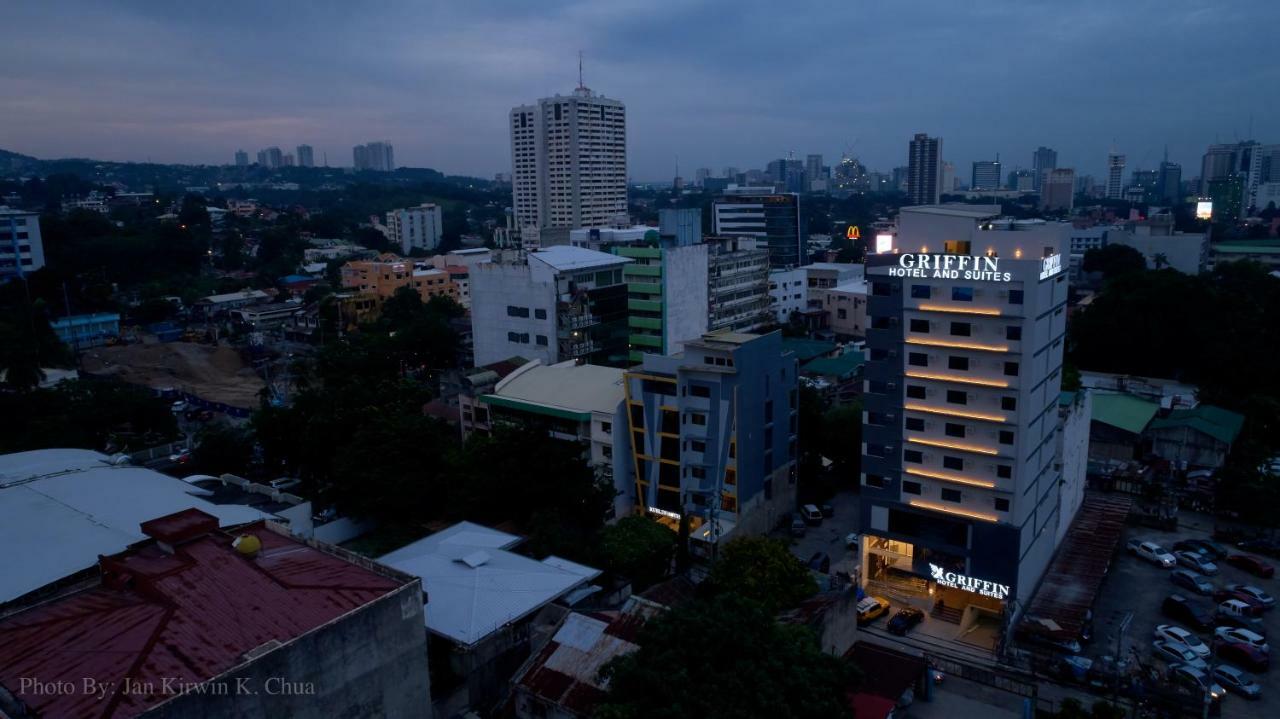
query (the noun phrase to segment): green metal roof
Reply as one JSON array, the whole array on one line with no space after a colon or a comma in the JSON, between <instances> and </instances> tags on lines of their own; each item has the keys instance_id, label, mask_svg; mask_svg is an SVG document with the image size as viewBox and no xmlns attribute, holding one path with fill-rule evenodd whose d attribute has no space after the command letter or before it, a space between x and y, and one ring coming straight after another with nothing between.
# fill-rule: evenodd
<instances>
[{"instance_id":1,"label":"green metal roof","mask_svg":"<svg viewBox=\"0 0 1280 719\"><path fill-rule=\"evenodd\" d=\"M865 363L865 358L862 352L852 351L835 358L820 358L812 360L801 368L804 373L838 377L846 377L854 372Z\"/></svg>"},{"instance_id":2,"label":"green metal roof","mask_svg":"<svg viewBox=\"0 0 1280 719\"><path fill-rule=\"evenodd\" d=\"M1079 395L1078 391L1061 391L1059 397L1059 406L1068 406L1074 403Z\"/></svg>"},{"instance_id":3,"label":"green metal roof","mask_svg":"<svg viewBox=\"0 0 1280 719\"><path fill-rule=\"evenodd\" d=\"M794 352L798 361L803 365L809 361L823 356L835 350L837 345L833 342L798 338L789 338L783 337L782 342L784 351Z\"/></svg>"},{"instance_id":4,"label":"green metal roof","mask_svg":"<svg viewBox=\"0 0 1280 719\"><path fill-rule=\"evenodd\" d=\"M1099 393L1094 395L1092 403L1092 420L1115 427L1134 434L1141 434L1158 411L1159 405L1128 394L1108 393Z\"/></svg>"},{"instance_id":5,"label":"green metal roof","mask_svg":"<svg viewBox=\"0 0 1280 719\"><path fill-rule=\"evenodd\" d=\"M1203 404L1191 409L1175 409L1165 417L1156 419L1149 424L1151 429L1177 428L1186 426L1227 444L1233 443L1243 427L1245 419L1243 415L1216 406Z\"/></svg>"},{"instance_id":6,"label":"green metal roof","mask_svg":"<svg viewBox=\"0 0 1280 719\"><path fill-rule=\"evenodd\" d=\"M1280 240L1274 239L1258 239L1254 240L1240 239L1211 244L1211 251L1218 253L1243 254L1265 254L1280 253Z\"/></svg>"},{"instance_id":7,"label":"green metal roof","mask_svg":"<svg viewBox=\"0 0 1280 719\"><path fill-rule=\"evenodd\" d=\"M480 400L491 405L552 417L577 421L591 421L591 412L574 411L551 407L531 402L491 394L481 395Z\"/></svg>"}]
</instances>

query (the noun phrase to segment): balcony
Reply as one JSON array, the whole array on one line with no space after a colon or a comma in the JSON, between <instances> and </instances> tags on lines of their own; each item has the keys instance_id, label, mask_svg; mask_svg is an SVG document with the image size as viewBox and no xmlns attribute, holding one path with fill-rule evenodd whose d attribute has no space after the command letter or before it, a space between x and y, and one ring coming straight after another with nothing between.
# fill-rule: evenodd
<instances>
[{"instance_id":1,"label":"balcony","mask_svg":"<svg viewBox=\"0 0 1280 719\"><path fill-rule=\"evenodd\" d=\"M660 318L656 318L633 316L629 316L629 326L633 328L640 328L660 331L663 327L663 322Z\"/></svg>"},{"instance_id":2,"label":"balcony","mask_svg":"<svg viewBox=\"0 0 1280 719\"><path fill-rule=\"evenodd\" d=\"M586 328L600 323L600 319L596 316L591 314L571 313L562 313L558 315L558 329L563 330L574 330Z\"/></svg>"},{"instance_id":3,"label":"balcony","mask_svg":"<svg viewBox=\"0 0 1280 719\"><path fill-rule=\"evenodd\" d=\"M563 341L558 344L559 353L562 358L576 358L588 355L598 350L600 346L593 340L587 340L578 342L569 342Z\"/></svg>"}]
</instances>

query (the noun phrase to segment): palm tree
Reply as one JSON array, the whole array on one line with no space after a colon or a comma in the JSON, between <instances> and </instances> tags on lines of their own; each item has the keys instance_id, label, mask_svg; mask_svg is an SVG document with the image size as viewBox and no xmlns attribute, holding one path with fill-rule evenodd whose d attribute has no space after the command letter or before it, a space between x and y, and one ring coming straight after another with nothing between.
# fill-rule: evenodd
<instances>
[{"instance_id":1,"label":"palm tree","mask_svg":"<svg viewBox=\"0 0 1280 719\"><path fill-rule=\"evenodd\" d=\"M1160 270L1169 265L1167 257L1164 253L1155 253L1153 256L1153 264L1155 265L1155 269Z\"/></svg>"}]
</instances>

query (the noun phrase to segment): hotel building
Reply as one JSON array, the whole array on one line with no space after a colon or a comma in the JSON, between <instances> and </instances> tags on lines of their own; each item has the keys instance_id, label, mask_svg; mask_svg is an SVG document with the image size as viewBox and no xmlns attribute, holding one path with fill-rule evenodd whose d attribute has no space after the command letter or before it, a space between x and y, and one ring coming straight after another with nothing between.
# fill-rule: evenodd
<instances>
[{"instance_id":1,"label":"hotel building","mask_svg":"<svg viewBox=\"0 0 1280 719\"><path fill-rule=\"evenodd\" d=\"M949 611L949 618L966 626L981 620L997 627L1021 610L1048 565L1059 537L1058 527L1071 518L1059 516L1061 464L1055 461L1060 424L1059 405L1067 295L1062 226L1040 222L1023 223L982 216L975 208L930 207L904 208L895 252L867 257L869 291L863 437L861 580L868 591L910 597L923 607Z\"/></svg>"}]
</instances>

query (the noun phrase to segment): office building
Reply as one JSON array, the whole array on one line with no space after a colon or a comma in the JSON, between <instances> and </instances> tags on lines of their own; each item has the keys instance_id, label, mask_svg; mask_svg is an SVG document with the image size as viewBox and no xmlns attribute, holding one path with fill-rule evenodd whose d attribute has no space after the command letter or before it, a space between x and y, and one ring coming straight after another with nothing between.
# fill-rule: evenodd
<instances>
[{"instance_id":1,"label":"office building","mask_svg":"<svg viewBox=\"0 0 1280 719\"><path fill-rule=\"evenodd\" d=\"M279 147L274 146L257 151L257 164L263 167L271 169L275 169L283 166L283 154Z\"/></svg>"},{"instance_id":2,"label":"office building","mask_svg":"<svg viewBox=\"0 0 1280 719\"><path fill-rule=\"evenodd\" d=\"M821 183L827 178L824 170L822 154L810 154L806 156L804 174L804 183L806 191L814 191L815 183Z\"/></svg>"},{"instance_id":3,"label":"office building","mask_svg":"<svg viewBox=\"0 0 1280 719\"><path fill-rule=\"evenodd\" d=\"M682 246L663 237L657 242L615 246L610 249L614 254L632 260L622 269L628 292L628 335L629 360L640 363L644 352L667 354L682 351L684 340L695 339L707 331L709 318L708 245L703 243Z\"/></svg>"},{"instance_id":4,"label":"office building","mask_svg":"<svg viewBox=\"0 0 1280 719\"><path fill-rule=\"evenodd\" d=\"M936 204L940 199L941 150L942 142L941 138L931 138L922 132L915 135L909 145L909 161L906 180L907 203L913 205Z\"/></svg>"},{"instance_id":5,"label":"office building","mask_svg":"<svg viewBox=\"0 0 1280 719\"><path fill-rule=\"evenodd\" d=\"M708 237L708 330L731 330L737 332L751 331L767 325L773 320L769 288L770 254L759 241L748 238Z\"/></svg>"},{"instance_id":6,"label":"office building","mask_svg":"<svg viewBox=\"0 0 1280 719\"><path fill-rule=\"evenodd\" d=\"M309 145L303 144L296 147L296 164L300 167L314 167L314 155L313 148Z\"/></svg>"},{"instance_id":7,"label":"office building","mask_svg":"<svg viewBox=\"0 0 1280 719\"><path fill-rule=\"evenodd\" d=\"M998 159L994 161L976 161L972 163L972 177L970 189L974 191L994 191L1000 189L1001 177L1002 177L1001 164Z\"/></svg>"},{"instance_id":8,"label":"office building","mask_svg":"<svg viewBox=\"0 0 1280 719\"><path fill-rule=\"evenodd\" d=\"M756 238L768 247L770 265L775 268L796 267L807 263L808 259L804 246L805 228L800 207L800 195L793 193L776 194L747 188L736 190L731 187L728 193L713 201L713 235L740 238Z\"/></svg>"},{"instance_id":9,"label":"office building","mask_svg":"<svg viewBox=\"0 0 1280 719\"><path fill-rule=\"evenodd\" d=\"M354 170L361 171L391 172L395 170L393 148L390 142L384 141L379 141L353 147Z\"/></svg>"},{"instance_id":10,"label":"office building","mask_svg":"<svg viewBox=\"0 0 1280 719\"><path fill-rule=\"evenodd\" d=\"M534 104L513 108L509 115L512 151L513 199L518 226L569 228L610 226L627 213L626 111L624 103L594 93L580 85L571 95L540 99Z\"/></svg>"},{"instance_id":11,"label":"office building","mask_svg":"<svg viewBox=\"0 0 1280 719\"><path fill-rule=\"evenodd\" d=\"M1200 176L1199 194L1208 195L1210 182L1248 174L1252 163L1253 148L1259 144L1253 140L1234 143L1210 145L1202 158L1202 170Z\"/></svg>"},{"instance_id":12,"label":"office building","mask_svg":"<svg viewBox=\"0 0 1280 719\"><path fill-rule=\"evenodd\" d=\"M0 205L0 283L14 277L22 277L45 266L45 259L38 213L22 211Z\"/></svg>"},{"instance_id":13,"label":"office building","mask_svg":"<svg viewBox=\"0 0 1280 719\"><path fill-rule=\"evenodd\" d=\"M653 518L676 529L684 516L689 518L691 549L698 556L710 556L716 544L741 534L762 534L771 530L795 505L795 473L798 403L797 362L793 354L784 350L780 331L761 335L714 331L685 344L683 353L666 356L647 353L641 366L625 373L628 425L631 431L637 502Z\"/></svg>"},{"instance_id":14,"label":"office building","mask_svg":"<svg viewBox=\"0 0 1280 719\"><path fill-rule=\"evenodd\" d=\"M1108 172L1106 188L1106 199L1122 199L1124 195L1123 176L1125 165L1125 156L1121 154L1113 153L1108 155Z\"/></svg>"},{"instance_id":15,"label":"office building","mask_svg":"<svg viewBox=\"0 0 1280 719\"><path fill-rule=\"evenodd\" d=\"M240 149L235 152L235 166L240 167L246 167L249 163L248 153L244 149Z\"/></svg>"},{"instance_id":16,"label":"office building","mask_svg":"<svg viewBox=\"0 0 1280 719\"><path fill-rule=\"evenodd\" d=\"M0 712L9 717L97 717L159 719L174 717L298 717L302 719L365 715L427 719L432 716L424 614L427 593L419 579L322 543L295 540L281 524L261 520L222 530L217 516L190 508L146 520L130 529L143 539L118 550L119 537L90 521L83 530L105 542L88 561L32 594L8 605L0 624ZM33 531L54 545L67 539L47 526ZM95 518L109 517L124 504L102 494L107 510Z\"/></svg>"},{"instance_id":17,"label":"office building","mask_svg":"<svg viewBox=\"0 0 1280 719\"><path fill-rule=\"evenodd\" d=\"M1182 199L1181 184L1181 168L1180 164L1169 162L1167 158L1161 162L1157 175L1156 190L1154 194L1161 203L1176 204Z\"/></svg>"},{"instance_id":18,"label":"office building","mask_svg":"<svg viewBox=\"0 0 1280 719\"><path fill-rule=\"evenodd\" d=\"M1070 212L1074 206L1075 182L1075 174L1073 169L1066 168L1060 169L1055 168L1046 170L1042 179L1040 191L1040 209L1047 211L1063 211Z\"/></svg>"},{"instance_id":19,"label":"office building","mask_svg":"<svg viewBox=\"0 0 1280 719\"><path fill-rule=\"evenodd\" d=\"M954 192L956 184L955 168L953 163L944 161L942 164L940 178L940 194Z\"/></svg>"},{"instance_id":20,"label":"office building","mask_svg":"<svg viewBox=\"0 0 1280 719\"><path fill-rule=\"evenodd\" d=\"M402 254L408 255L414 250L434 251L439 246L442 234L442 211L440 205L425 203L416 207L397 209L386 213L385 235L390 242L400 245Z\"/></svg>"},{"instance_id":21,"label":"office building","mask_svg":"<svg viewBox=\"0 0 1280 719\"><path fill-rule=\"evenodd\" d=\"M1206 195L1212 203L1212 221L1217 222L1232 222L1243 217L1246 209L1245 201L1246 179L1242 174L1212 180L1208 183Z\"/></svg>"},{"instance_id":22,"label":"office building","mask_svg":"<svg viewBox=\"0 0 1280 719\"><path fill-rule=\"evenodd\" d=\"M868 256L869 307L863 436L861 573L866 591L900 594L954 617L962 626L982 620L993 634L1025 606L1053 555L1058 531L1061 470L1055 463L1067 294L1064 258L1065 225L983 216L976 207L902 208L898 254Z\"/></svg>"},{"instance_id":23,"label":"office building","mask_svg":"<svg viewBox=\"0 0 1280 719\"><path fill-rule=\"evenodd\" d=\"M471 270L472 319L475 365L485 365L515 356L539 360L548 365L572 359L600 365L621 366L628 364L628 289L622 269L631 259L571 246L554 246L526 253L524 257L477 264Z\"/></svg>"},{"instance_id":24,"label":"office building","mask_svg":"<svg viewBox=\"0 0 1280 719\"><path fill-rule=\"evenodd\" d=\"M1057 168L1057 151L1043 146L1038 147L1033 156L1032 171L1032 190L1036 192L1040 192L1045 172Z\"/></svg>"},{"instance_id":25,"label":"office building","mask_svg":"<svg viewBox=\"0 0 1280 719\"><path fill-rule=\"evenodd\" d=\"M1245 210L1264 210L1267 206L1269 199L1260 199L1260 193L1265 196L1267 192L1261 189L1264 185L1280 182L1280 144L1259 145L1252 148L1245 190L1246 194L1245 203Z\"/></svg>"},{"instance_id":26,"label":"office building","mask_svg":"<svg viewBox=\"0 0 1280 719\"><path fill-rule=\"evenodd\" d=\"M903 166L893 168L891 175L892 190L898 192L907 193L909 182L909 167Z\"/></svg>"}]
</instances>

